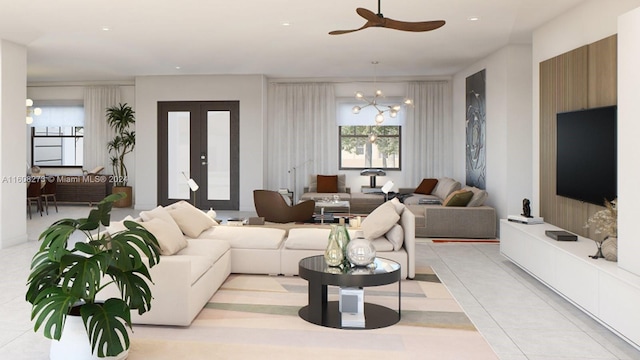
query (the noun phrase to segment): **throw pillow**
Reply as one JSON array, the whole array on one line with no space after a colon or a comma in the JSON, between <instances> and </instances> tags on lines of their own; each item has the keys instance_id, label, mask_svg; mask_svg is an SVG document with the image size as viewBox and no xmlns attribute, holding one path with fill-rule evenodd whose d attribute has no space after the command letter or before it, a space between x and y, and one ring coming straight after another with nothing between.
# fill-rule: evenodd
<instances>
[{"instance_id":1,"label":"throw pillow","mask_svg":"<svg viewBox=\"0 0 640 360\"><path fill-rule=\"evenodd\" d=\"M469 190L473 192L473 195L471 199L467 205L467 207L477 207L482 206L488 197L488 193L484 190L480 189L476 187L469 187L464 189Z\"/></svg>"},{"instance_id":2,"label":"throw pillow","mask_svg":"<svg viewBox=\"0 0 640 360\"><path fill-rule=\"evenodd\" d=\"M438 179L429 178L425 178L415 190L414 193L427 195L431 194L431 193L436 186L438 182Z\"/></svg>"},{"instance_id":3,"label":"throw pillow","mask_svg":"<svg viewBox=\"0 0 640 360\"><path fill-rule=\"evenodd\" d=\"M451 178L444 177L439 179L436 187L432 190L432 194L436 196L441 199L445 199L454 191L461 189L461 184L457 181Z\"/></svg>"},{"instance_id":4,"label":"throw pillow","mask_svg":"<svg viewBox=\"0 0 640 360\"><path fill-rule=\"evenodd\" d=\"M127 229L124 225L124 221L133 221L134 219L132 216L128 215L122 220L120 221L111 221L109 225L106 229L107 233L112 234L122 231L126 230Z\"/></svg>"},{"instance_id":5,"label":"throw pillow","mask_svg":"<svg viewBox=\"0 0 640 360\"><path fill-rule=\"evenodd\" d=\"M173 218L169 213L167 209L161 206L159 206L154 209L149 211L144 211L140 212L140 216L144 223L156 218L163 220L170 224L173 229L171 230L176 230L182 232L180 228Z\"/></svg>"},{"instance_id":6,"label":"throw pillow","mask_svg":"<svg viewBox=\"0 0 640 360\"><path fill-rule=\"evenodd\" d=\"M187 247L187 242L180 230L177 226L159 218L152 218L151 220L142 222L141 225L148 231L155 236L160 246L160 251L161 255L172 255Z\"/></svg>"},{"instance_id":7,"label":"throw pillow","mask_svg":"<svg viewBox=\"0 0 640 360\"><path fill-rule=\"evenodd\" d=\"M317 193L338 193L338 175L317 175Z\"/></svg>"},{"instance_id":8,"label":"throw pillow","mask_svg":"<svg viewBox=\"0 0 640 360\"><path fill-rule=\"evenodd\" d=\"M217 225L217 223L203 212L186 201L181 201L168 206L167 210L182 232L190 238L197 238L202 232L211 227Z\"/></svg>"},{"instance_id":9,"label":"throw pillow","mask_svg":"<svg viewBox=\"0 0 640 360\"><path fill-rule=\"evenodd\" d=\"M444 201L442 205L445 206L454 206L463 207L467 206L473 195L473 191L463 190L458 190L451 193Z\"/></svg>"},{"instance_id":10,"label":"throw pillow","mask_svg":"<svg viewBox=\"0 0 640 360\"><path fill-rule=\"evenodd\" d=\"M393 244L393 250L396 251L400 250L400 248L402 248L404 237L404 231L401 225L397 224L395 224L385 235L385 236L390 243Z\"/></svg>"},{"instance_id":11,"label":"throw pillow","mask_svg":"<svg viewBox=\"0 0 640 360\"><path fill-rule=\"evenodd\" d=\"M365 239L375 239L387 233L398 221L400 217L396 211L394 205L390 202L385 202L368 215L362 222L361 226Z\"/></svg>"}]
</instances>

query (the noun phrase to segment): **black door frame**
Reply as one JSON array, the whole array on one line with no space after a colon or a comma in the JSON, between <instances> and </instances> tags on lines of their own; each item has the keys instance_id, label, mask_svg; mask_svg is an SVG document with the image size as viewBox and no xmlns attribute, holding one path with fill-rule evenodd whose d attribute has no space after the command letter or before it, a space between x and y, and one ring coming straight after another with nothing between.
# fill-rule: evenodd
<instances>
[{"instance_id":1,"label":"black door frame","mask_svg":"<svg viewBox=\"0 0 640 360\"><path fill-rule=\"evenodd\" d=\"M200 188L195 194L195 206L202 209L212 208L222 210L239 210L239 101L158 101L158 108L158 204L165 206L181 199L169 199L168 194L168 112L185 111L190 113L190 176L199 184ZM206 165L210 159L206 150L208 129L207 115L208 111L230 111L230 147L229 151L231 171L230 178L230 200L208 200L206 191L207 179ZM206 156L203 160L200 155Z\"/></svg>"}]
</instances>

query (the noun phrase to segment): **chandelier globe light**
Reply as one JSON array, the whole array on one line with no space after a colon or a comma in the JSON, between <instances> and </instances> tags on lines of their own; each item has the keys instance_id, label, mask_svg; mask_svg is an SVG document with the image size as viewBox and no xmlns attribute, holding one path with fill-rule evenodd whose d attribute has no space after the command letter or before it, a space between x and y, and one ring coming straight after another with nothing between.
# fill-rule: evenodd
<instances>
[{"instance_id":1,"label":"chandelier globe light","mask_svg":"<svg viewBox=\"0 0 640 360\"><path fill-rule=\"evenodd\" d=\"M27 98L26 101L26 124L30 124L29 125L33 123L33 116L38 116L42 114L42 109L37 107L33 109L33 100Z\"/></svg>"},{"instance_id":2,"label":"chandelier globe light","mask_svg":"<svg viewBox=\"0 0 640 360\"><path fill-rule=\"evenodd\" d=\"M374 86L376 89L372 98L366 97L362 91L357 91L355 94L355 98L366 103L366 105L362 106L357 105L352 108L352 114L359 114L362 109L370 106L374 107L377 112L374 119L376 125L381 125L385 119L385 113L388 113L390 118L396 118L403 105L413 105L412 99L405 98L401 104L387 105L383 105L379 103L380 99L384 97L382 90L377 88L377 80L376 67L379 62L377 61L372 61L372 65L374 66Z\"/></svg>"}]
</instances>

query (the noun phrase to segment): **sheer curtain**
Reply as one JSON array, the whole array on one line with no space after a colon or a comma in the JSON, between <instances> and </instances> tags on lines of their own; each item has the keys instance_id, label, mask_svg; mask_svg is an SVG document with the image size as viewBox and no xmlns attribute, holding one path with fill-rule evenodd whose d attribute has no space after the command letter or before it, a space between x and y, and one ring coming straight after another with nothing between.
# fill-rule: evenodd
<instances>
[{"instance_id":1,"label":"sheer curtain","mask_svg":"<svg viewBox=\"0 0 640 360\"><path fill-rule=\"evenodd\" d=\"M403 135L403 172L403 180L405 184L413 184L418 185L423 178L432 177L451 176L453 169L452 141L451 86L450 81L427 81L425 82L409 82L408 87L408 97L414 100L414 108L407 107L407 119Z\"/></svg>"},{"instance_id":2,"label":"sheer curtain","mask_svg":"<svg viewBox=\"0 0 640 360\"><path fill-rule=\"evenodd\" d=\"M317 83L274 83L269 86L269 115L267 120L266 159L265 177L267 189L289 188L293 190L297 200L304 186L308 185L308 176L315 173L336 174L338 170L338 132L336 120L335 93L333 84Z\"/></svg>"},{"instance_id":3,"label":"sheer curtain","mask_svg":"<svg viewBox=\"0 0 640 360\"><path fill-rule=\"evenodd\" d=\"M108 141L112 139L113 133L106 120L106 108L111 106L116 105L120 102L120 92L118 86L93 86L84 88L84 114L85 118L84 127L84 160L83 169L90 170L98 166L103 166L107 169L110 169L111 164L107 146Z\"/></svg>"}]
</instances>

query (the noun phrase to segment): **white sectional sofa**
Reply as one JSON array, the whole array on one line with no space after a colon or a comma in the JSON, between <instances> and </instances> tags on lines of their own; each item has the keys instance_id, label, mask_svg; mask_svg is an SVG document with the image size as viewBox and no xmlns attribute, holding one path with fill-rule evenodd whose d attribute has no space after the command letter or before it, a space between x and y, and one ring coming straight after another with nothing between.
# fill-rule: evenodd
<instances>
[{"instance_id":1,"label":"white sectional sofa","mask_svg":"<svg viewBox=\"0 0 640 360\"><path fill-rule=\"evenodd\" d=\"M150 284L153 297L151 310L141 316L132 311L132 323L147 324L188 326L228 276L232 273L282 275L298 275L298 261L305 257L323 254L331 227L301 224L267 224L263 226L233 226L219 225L209 217L186 202L179 202L169 206L141 212L140 217L132 220L139 222L155 235L161 246L161 261L149 271L154 283ZM377 250L377 256L400 262L403 278L413 278L415 274L415 217L411 211L404 211L404 206L397 201L382 205L380 211L372 215L368 225L363 220L363 230L375 229L363 232L377 236L371 238ZM115 295L118 290L113 286L104 290L105 298ZM123 225L119 222L111 225L108 231L117 231ZM386 233L382 226L384 222L394 227ZM395 218L391 208L400 213ZM349 229L350 235L355 236L355 230Z\"/></svg>"}]
</instances>

